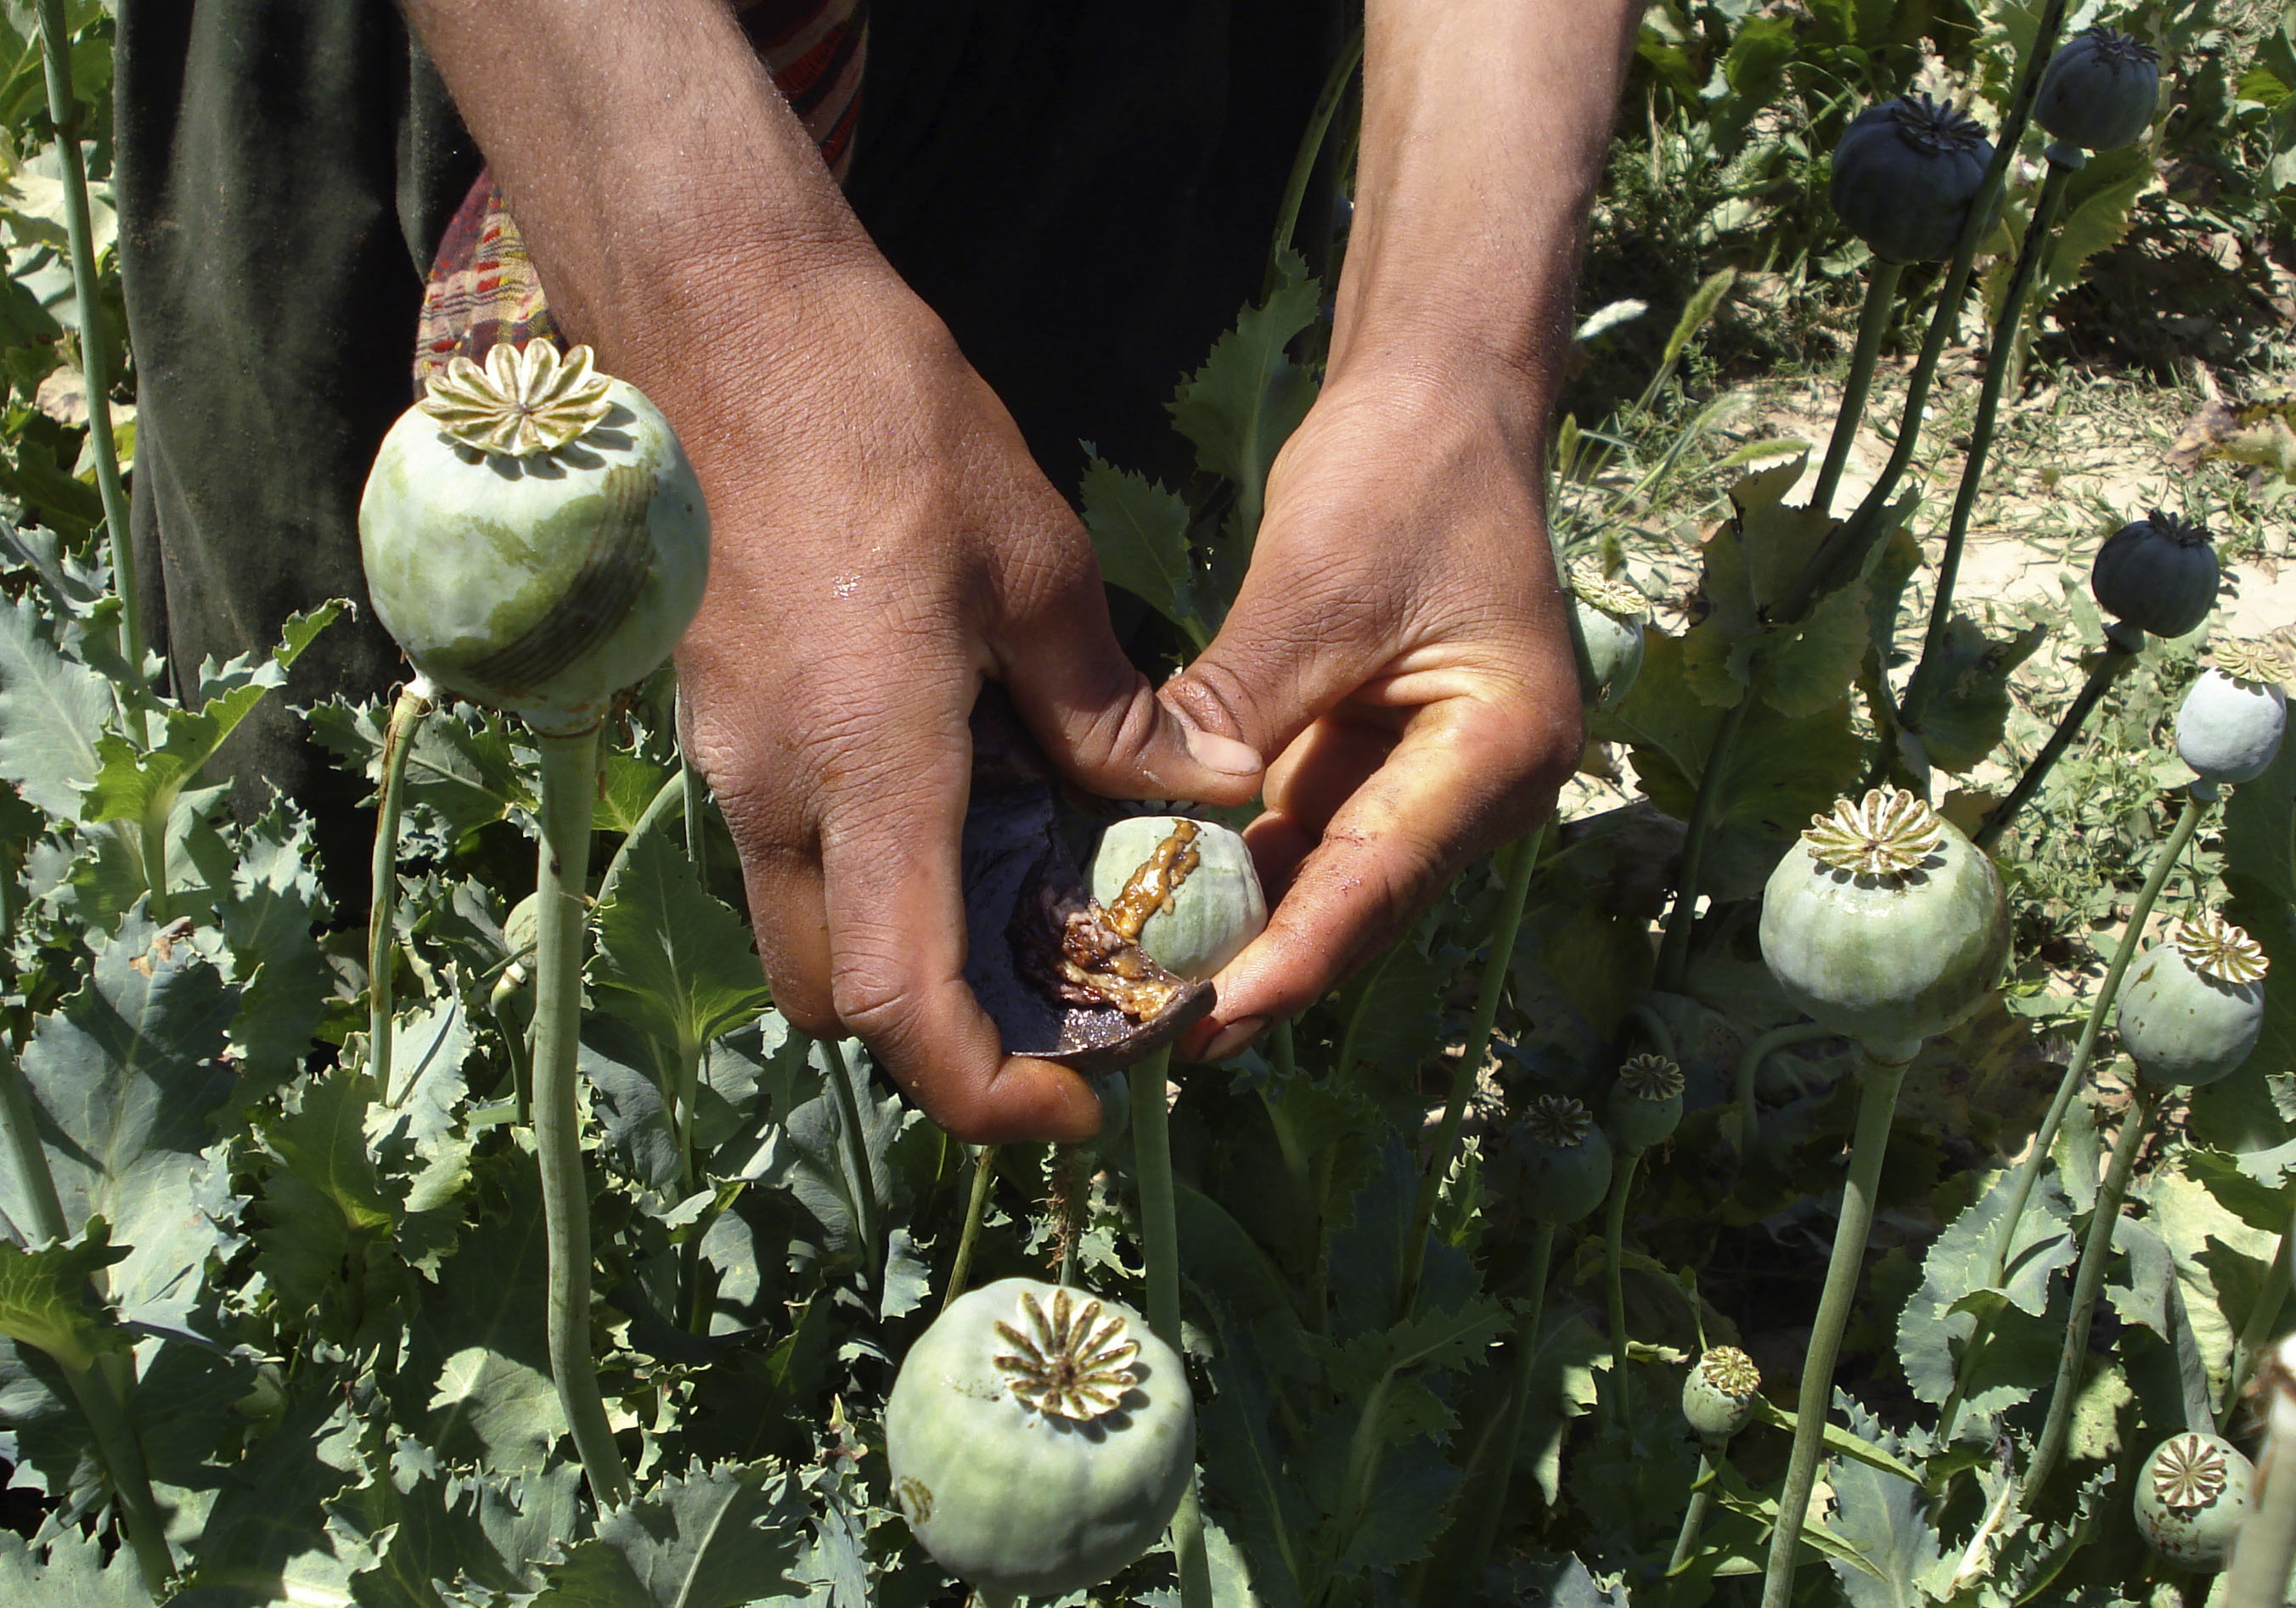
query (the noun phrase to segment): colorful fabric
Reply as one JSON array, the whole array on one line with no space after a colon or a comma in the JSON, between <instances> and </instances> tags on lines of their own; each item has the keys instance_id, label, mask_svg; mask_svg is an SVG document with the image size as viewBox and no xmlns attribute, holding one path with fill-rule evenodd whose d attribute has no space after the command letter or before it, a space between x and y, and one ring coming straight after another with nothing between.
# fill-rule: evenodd
<instances>
[{"instance_id":1,"label":"colorful fabric","mask_svg":"<svg viewBox=\"0 0 2296 1608\"><path fill-rule=\"evenodd\" d=\"M479 361L498 342L559 338L525 242L489 170L482 171L445 231L429 276L418 332L413 378L416 394L458 354ZM738 9L743 30L840 184L850 169L868 33L867 0L749 0Z\"/></svg>"}]
</instances>

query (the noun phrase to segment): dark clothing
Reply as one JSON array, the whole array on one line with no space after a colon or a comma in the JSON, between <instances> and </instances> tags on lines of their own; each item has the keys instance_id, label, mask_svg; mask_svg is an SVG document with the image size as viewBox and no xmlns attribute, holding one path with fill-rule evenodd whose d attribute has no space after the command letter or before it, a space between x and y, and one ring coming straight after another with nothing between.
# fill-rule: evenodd
<instances>
[{"instance_id":1,"label":"dark clothing","mask_svg":"<svg viewBox=\"0 0 2296 1608\"><path fill-rule=\"evenodd\" d=\"M185 686L202 659L268 649L284 616L337 595L364 601L355 509L375 445L403 407L423 284L440 232L482 166L439 80L389 0L120 0L116 75L120 254L140 393L134 524L152 636ZM874 0L851 198L869 231L1010 406L1046 472L1072 488L1089 439L1115 461L1173 475L1182 468L1161 404L1258 286L1279 194L1338 34L1335 0L1160 0L1125 4L1060 0ZM351 800L276 706L248 721L234 748L245 806L284 787L324 816ZM366 611L325 633L293 672L291 701L381 692L400 672L398 652Z\"/></svg>"}]
</instances>

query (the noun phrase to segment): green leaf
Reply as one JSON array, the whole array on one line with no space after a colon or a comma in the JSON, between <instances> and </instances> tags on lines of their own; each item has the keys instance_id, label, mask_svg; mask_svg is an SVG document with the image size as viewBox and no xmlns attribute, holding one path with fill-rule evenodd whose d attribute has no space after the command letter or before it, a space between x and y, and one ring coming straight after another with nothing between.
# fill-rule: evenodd
<instances>
[{"instance_id":1,"label":"green leaf","mask_svg":"<svg viewBox=\"0 0 2296 1608\"><path fill-rule=\"evenodd\" d=\"M117 1546L107 1560L103 1541L74 1525L46 1532L37 1544L11 1530L0 1530L0 1599L29 1608L150 1608L152 1598L131 1548Z\"/></svg>"},{"instance_id":2,"label":"green leaf","mask_svg":"<svg viewBox=\"0 0 2296 1608\"><path fill-rule=\"evenodd\" d=\"M844 1041L843 1059L861 1121L870 1177L858 1180L848 1164L848 1144L841 1136L842 1114L826 1080L833 1074L819 1045L812 1046L808 1062L820 1079L820 1093L800 1105L784 1119L783 1145L765 1181L786 1188L824 1229L826 1249L840 1256L861 1253L863 1230L868 1219L859 1191L871 1190L880 1203L889 1197L892 1178L889 1158L894 1142L908 1116L898 1094L877 1097L868 1077L869 1061L858 1040Z\"/></svg>"},{"instance_id":3,"label":"green leaf","mask_svg":"<svg viewBox=\"0 0 2296 1608\"><path fill-rule=\"evenodd\" d=\"M464 704L439 707L422 724L408 759L402 802L410 823L424 823L449 849L481 827L519 812L530 816L537 803L529 779L518 763L504 718ZM378 782L389 709L386 705L353 706L339 701L314 708L308 718L315 740L347 767L359 767L371 782Z\"/></svg>"},{"instance_id":4,"label":"green leaf","mask_svg":"<svg viewBox=\"0 0 2296 1608\"><path fill-rule=\"evenodd\" d=\"M264 1130L275 1163L266 1177L254 1237L260 1250L258 1266L283 1304L297 1314L326 1305L347 1279L363 1287L388 1249L399 1216L397 1203L385 1194L366 1146L365 1123L373 1087L363 1072L339 1070L303 1085L294 1108ZM363 1309L373 1302L375 1292L364 1292L355 1303Z\"/></svg>"},{"instance_id":5,"label":"green leaf","mask_svg":"<svg viewBox=\"0 0 2296 1608\"><path fill-rule=\"evenodd\" d=\"M171 1608L268 1608L279 1603L343 1603L349 1600L349 1576L364 1557L348 1557L327 1530L324 1505L361 1473L357 1448L363 1430L362 1415L348 1397L350 1381L316 1370L274 1424L233 1463L201 1533L192 1545L191 1575L200 1586L171 1600Z\"/></svg>"},{"instance_id":6,"label":"green leaf","mask_svg":"<svg viewBox=\"0 0 2296 1608\"><path fill-rule=\"evenodd\" d=\"M386 1470L372 1469L366 1482L333 1498L328 1505L332 1531L353 1536L378 1562L352 1577L352 1596L360 1608L441 1608L437 1583L481 1594L525 1593L541 1585L538 1561L578 1530L578 1467L562 1463L542 1473L512 1477L442 1474L434 1454L417 1440L400 1440Z\"/></svg>"},{"instance_id":7,"label":"green leaf","mask_svg":"<svg viewBox=\"0 0 2296 1608\"><path fill-rule=\"evenodd\" d=\"M599 792L594 809L594 829L602 832L631 833L671 774L671 767L658 764L637 754L618 748L608 753L601 767Z\"/></svg>"},{"instance_id":8,"label":"green leaf","mask_svg":"<svg viewBox=\"0 0 2296 1608\"><path fill-rule=\"evenodd\" d=\"M2078 1259L2069 1209L2053 1175L2044 1177L2021 1218L2001 1283L1986 1280L2009 1192L2005 1172L1972 1178L1975 1196L1934 1240L1922 1262L1922 1280L1898 1316L1896 1349L1915 1397L1935 1406L1948 1400L1962 1366L1970 1368L1964 1423L1984 1423L2046 1387L2054 1377L2061 1325L2046 1322L2051 1283ZM1983 1350L1973 1361L1963 1357L1982 1323L1988 1330Z\"/></svg>"},{"instance_id":9,"label":"green leaf","mask_svg":"<svg viewBox=\"0 0 2296 1608\"><path fill-rule=\"evenodd\" d=\"M1747 714L1719 788L1717 839L1710 852L1726 868L1734 860L1742 866L1736 877L1709 881L1718 898L1757 892L1780 851L1820 812L1854 784L1863 767L1863 749L1851 726L1846 693L1830 708L1808 717L1792 718L1762 703ZM1592 735L1628 743L1637 778L1656 808L1685 820L1693 809L1697 785L1725 713L1696 695L1688 684L1682 640L1654 632L1646 635L1644 667L1628 695L1617 708L1591 719Z\"/></svg>"},{"instance_id":10,"label":"green leaf","mask_svg":"<svg viewBox=\"0 0 2296 1608\"><path fill-rule=\"evenodd\" d=\"M431 1282L420 1282L403 1365L390 1386L396 1421L406 1425L443 1458L507 1473L540 1472L565 1426L549 1373L545 1322L547 1240L537 1171L529 1154L516 1151L480 1168L480 1196L488 1205Z\"/></svg>"},{"instance_id":11,"label":"green leaf","mask_svg":"<svg viewBox=\"0 0 2296 1608\"><path fill-rule=\"evenodd\" d=\"M1442 1049L1439 968L1413 933L1399 939L1341 992L1339 1006L1341 1020L1349 1024L1341 1052L1345 1063L1334 1069L1344 1075L1366 1063L1389 1076L1411 1073Z\"/></svg>"},{"instance_id":12,"label":"green leaf","mask_svg":"<svg viewBox=\"0 0 2296 1608\"><path fill-rule=\"evenodd\" d=\"M1239 564L1248 560L1267 473L1279 449L1306 414L1316 396L1316 380L1292 361L1286 349L1316 317L1323 286L1297 255L1286 250L1278 256L1278 282L1266 302L1244 310L1234 329L1220 337L1203 366L1180 386L1169 410L1179 431L1195 446L1200 466L1235 485L1240 491Z\"/></svg>"},{"instance_id":13,"label":"green leaf","mask_svg":"<svg viewBox=\"0 0 2296 1608\"><path fill-rule=\"evenodd\" d=\"M80 815L82 788L95 778L100 766L94 737L113 714L112 698L104 679L83 665L62 657L41 632L35 602L29 598L0 606L0 778L15 783L24 797L53 816L73 820Z\"/></svg>"},{"instance_id":14,"label":"green leaf","mask_svg":"<svg viewBox=\"0 0 2296 1608\"><path fill-rule=\"evenodd\" d=\"M793 1476L768 1464L700 1468L669 1478L601 1522L596 1538L572 1546L565 1562L546 1571L547 1586L532 1608L737 1608L796 1583L786 1577L806 1525L806 1506Z\"/></svg>"},{"instance_id":15,"label":"green leaf","mask_svg":"<svg viewBox=\"0 0 2296 1608\"><path fill-rule=\"evenodd\" d=\"M1931 1600L1918 1582L1936 1566L1943 1552L1939 1538L1928 1519L1921 1481L1881 1471L1868 1463L1844 1459L1831 1464L1826 1475L1836 1498L1831 1530L1861 1555L1874 1573L1831 1561L1846 1598L1854 1608L1915 1608ZM1836 1403L1849 1419L1849 1433L1855 1439L1893 1455L1899 1451L1898 1440L1845 1392L1836 1391Z\"/></svg>"},{"instance_id":16,"label":"green leaf","mask_svg":"<svg viewBox=\"0 0 2296 1608\"><path fill-rule=\"evenodd\" d=\"M2251 933L2264 948L2270 966L2265 979L2266 1014L2258 1046L2245 1064L2225 1080L2222 1094L2216 1085L2195 1094L2196 1108L2230 1095L2247 1095L2252 1103L2267 1070L2296 1067L2296 742L2284 742L2273 765L2256 781L2232 789L2223 809L2223 880L2228 898L2224 915ZM2284 1142L2291 1135L2284 1121L2263 1144Z\"/></svg>"},{"instance_id":17,"label":"green leaf","mask_svg":"<svg viewBox=\"0 0 2296 1608\"><path fill-rule=\"evenodd\" d=\"M233 1100L242 1105L261 1098L299 1071L313 1041L331 982L331 973L312 931L327 912L314 862L315 849L308 817L282 809L268 814L244 834L228 894L217 912L241 997L228 1035L240 1057L241 1079Z\"/></svg>"},{"instance_id":18,"label":"green leaf","mask_svg":"<svg viewBox=\"0 0 2296 1608\"><path fill-rule=\"evenodd\" d=\"M179 1328L199 1299L201 1270L230 1241L221 1223L230 1214L228 1158L219 1150L208 1154L209 1119L232 1090L232 1073L218 1059L234 1001L218 974L184 942L132 915L116 938L99 948L90 980L56 1014L40 1018L21 1061L50 1167L70 1232L77 1234L99 1215L131 1253L110 1272L110 1295L125 1320ZM18 1223L36 1221L16 1183L0 1201Z\"/></svg>"},{"instance_id":19,"label":"green leaf","mask_svg":"<svg viewBox=\"0 0 2296 1608\"><path fill-rule=\"evenodd\" d=\"M34 1346L69 1369L84 1373L102 1352L128 1350L128 1337L91 1298L90 1279L126 1258L127 1248L110 1246L106 1227L100 1218L91 1221L78 1242L28 1250L0 1238L0 1333L22 1344Z\"/></svg>"},{"instance_id":20,"label":"green leaf","mask_svg":"<svg viewBox=\"0 0 2296 1608\"><path fill-rule=\"evenodd\" d=\"M1082 513L1104 580L1142 599L1184 632L1199 651L1209 644L1211 634L1196 602L1187 536L1191 514L1184 498L1136 472L1118 470L1095 455L1089 464L1080 481Z\"/></svg>"},{"instance_id":21,"label":"green leaf","mask_svg":"<svg viewBox=\"0 0 2296 1608\"><path fill-rule=\"evenodd\" d=\"M168 705L160 711L162 739L147 751L109 731L96 740L99 770L82 809L83 818L94 823L119 820L141 823L146 830L164 830L174 814L176 798L201 773L227 739L268 692L284 685L290 669L317 632L333 620L347 605L338 601L289 619L273 656L260 662L244 654L218 668L211 660L201 670L199 708L195 710Z\"/></svg>"},{"instance_id":22,"label":"green leaf","mask_svg":"<svg viewBox=\"0 0 2296 1608\"><path fill-rule=\"evenodd\" d=\"M1968 618L1956 612L1948 621L1926 708L1922 713L1919 734L1931 765L1951 774L1964 775L1976 768L1999 746L2012 706L2008 685L2016 669L2037 652L2047 635L2047 627L2036 624L2003 639L1990 640Z\"/></svg>"},{"instance_id":23,"label":"green leaf","mask_svg":"<svg viewBox=\"0 0 2296 1608\"><path fill-rule=\"evenodd\" d=\"M629 841L601 890L594 916L596 948L590 974L599 1006L638 1026L656 1040L673 1065L685 1064L721 1032L756 1017L770 1001L763 972L739 916L703 889L688 857L662 833L650 833Z\"/></svg>"}]
</instances>

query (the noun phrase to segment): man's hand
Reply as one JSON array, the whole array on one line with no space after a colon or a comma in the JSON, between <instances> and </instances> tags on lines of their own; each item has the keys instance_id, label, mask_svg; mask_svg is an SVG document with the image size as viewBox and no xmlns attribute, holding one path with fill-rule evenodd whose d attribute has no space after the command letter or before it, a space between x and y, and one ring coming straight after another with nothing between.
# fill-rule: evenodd
<instances>
[{"instance_id":1,"label":"man's hand","mask_svg":"<svg viewBox=\"0 0 2296 1608\"><path fill-rule=\"evenodd\" d=\"M1353 378L1332 384L1276 460L1250 572L1217 641L1163 693L1204 726L1272 756L1262 814L1245 834L1274 891L1283 892L1267 932L1219 975L1217 1023L1198 1028L1189 1043L1213 1059L1231 1053L1269 1021L1298 1013L1395 937L1471 857L1528 828L1550 808L1581 751L1578 677L1546 539L1531 431L1518 373Z\"/></svg>"},{"instance_id":2,"label":"man's hand","mask_svg":"<svg viewBox=\"0 0 2296 1608\"><path fill-rule=\"evenodd\" d=\"M717 792L740 849L760 949L781 1009L808 1033L855 1031L926 1112L964 1139L1083 1138L1098 1128L1099 1103L1080 1077L1043 1062L1004 1057L996 1030L965 988L958 844L969 778L968 714L983 677L1000 679L1046 754L1075 781L1103 794L1243 801L1259 791L1259 758L1234 740L1186 728L1114 644L1086 533L1034 464L1009 416L868 241L720 0L406 0L406 8L504 186L563 327L597 348L603 366L644 389L676 426L704 485L712 520L712 571L702 611L677 655L689 748Z\"/></svg>"},{"instance_id":3,"label":"man's hand","mask_svg":"<svg viewBox=\"0 0 2296 1608\"><path fill-rule=\"evenodd\" d=\"M1282 897L1267 933L1218 977L1217 1018L1192 1033L1189 1047L1213 1059L1231 1054L1271 1019L1298 1012L1392 938L1471 856L1534 825L1579 754L1579 689L1546 527L1540 473L1548 415L1568 344L1578 238L1604 154L1626 49L1641 9L1622 0L1367 0L1363 132L1357 201L1326 381L1316 405L1275 462L1250 570L1218 637L1164 693L1201 724L1271 756L1264 815L1246 834Z\"/></svg>"}]
</instances>

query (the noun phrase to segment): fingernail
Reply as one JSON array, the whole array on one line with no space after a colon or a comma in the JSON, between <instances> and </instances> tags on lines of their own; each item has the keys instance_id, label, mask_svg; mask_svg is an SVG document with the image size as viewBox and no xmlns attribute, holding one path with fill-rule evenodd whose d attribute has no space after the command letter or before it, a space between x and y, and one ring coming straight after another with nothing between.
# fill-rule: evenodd
<instances>
[{"instance_id":1,"label":"fingernail","mask_svg":"<svg viewBox=\"0 0 2296 1608\"><path fill-rule=\"evenodd\" d=\"M1239 1053L1268 1025L1266 1018L1250 1017L1231 1023L1218 1032L1206 1046L1201 1058L1208 1062L1220 1062Z\"/></svg>"},{"instance_id":2,"label":"fingernail","mask_svg":"<svg viewBox=\"0 0 2296 1608\"><path fill-rule=\"evenodd\" d=\"M1263 769L1259 754L1243 742L1198 729L1184 723L1186 750L1198 763L1219 774L1237 776L1254 775Z\"/></svg>"}]
</instances>

